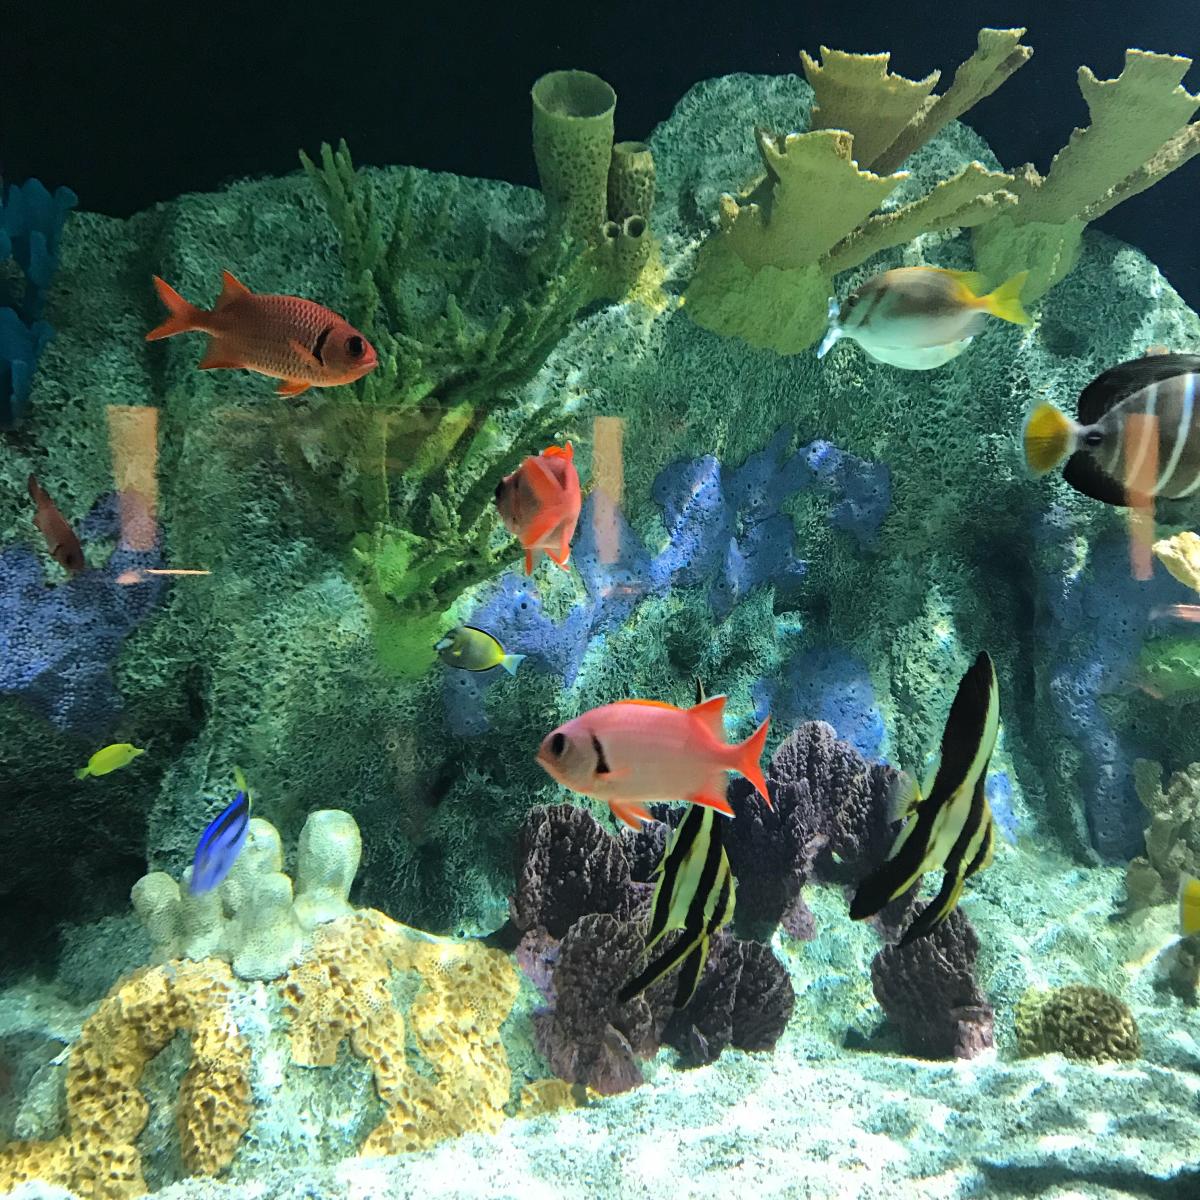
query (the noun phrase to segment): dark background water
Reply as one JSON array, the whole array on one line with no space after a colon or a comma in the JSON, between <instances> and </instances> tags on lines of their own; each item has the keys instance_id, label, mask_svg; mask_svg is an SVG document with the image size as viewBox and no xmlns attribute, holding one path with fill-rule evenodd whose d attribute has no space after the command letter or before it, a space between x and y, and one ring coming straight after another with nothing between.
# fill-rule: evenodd
<instances>
[{"instance_id":1,"label":"dark background water","mask_svg":"<svg viewBox=\"0 0 1200 1200\"><path fill-rule=\"evenodd\" d=\"M293 171L297 149L345 136L362 163L398 163L535 184L529 133L529 86L540 73L560 67L585 67L605 77L618 91L617 136L645 136L694 81L736 71L776 73L798 70L798 49L825 45L852 51L892 50L894 70L917 78L940 66L947 84L953 68L972 51L979 26L1028 25L1034 60L967 116L1007 166L1033 161L1043 172L1074 126L1086 124L1086 110L1075 83L1076 67L1087 62L1103 79L1119 73L1125 46L1190 55L1200 49L1200 4L1195 0L981 0L955 4L932 0L763 0L581 4L536 2L440 3L436 0L223 2L131 4L119 0L0 0L0 163L10 179L32 176L74 187L86 208L121 216L189 190L211 189L238 177ZM1142 247L1193 305L1200 308L1200 259L1195 217L1200 159L1098 222L1100 227ZM1200 69L1187 82L1200 89Z\"/></svg>"}]
</instances>

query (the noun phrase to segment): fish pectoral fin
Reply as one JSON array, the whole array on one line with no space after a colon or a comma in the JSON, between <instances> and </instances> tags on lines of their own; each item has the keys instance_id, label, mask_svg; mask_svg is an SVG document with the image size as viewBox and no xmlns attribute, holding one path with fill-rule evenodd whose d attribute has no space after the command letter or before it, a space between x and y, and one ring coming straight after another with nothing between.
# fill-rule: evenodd
<instances>
[{"instance_id":1,"label":"fish pectoral fin","mask_svg":"<svg viewBox=\"0 0 1200 1200\"><path fill-rule=\"evenodd\" d=\"M296 396L308 390L311 385L305 381L283 379L275 390L277 395L286 396Z\"/></svg>"},{"instance_id":2,"label":"fish pectoral fin","mask_svg":"<svg viewBox=\"0 0 1200 1200\"><path fill-rule=\"evenodd\" d=\"M643 823L653 822L654 818L647 808L639 802L633 801L610 801L610 808L616 818L626 825L638 831Z\"/></svg>"},{"instance_id":3,"label":"fish pectoral fin","mask_svg":"<svg viewBox=\"0 0 1200 1200\"><path fill-rule=\"evenodd\" d=\"M202 370L221 369L240 369L243 364L231 358L228 353L217 339L213 338L209 342L204 354L198 364L198 368Z\"/></svg>"},{"instance_id":4,"label":"fish pectoral fin","mask_svg":"<svg viewBox=\"0 0 1200 1200\"><path fill-rule=\"evenodd\" d=\"M685 798L691 803L710 808L730 817L734 815L733 810L724 795L713 792L699 792Z\"/></svg>"},{"instance_id":5,"label":"fish pectoral fin","mask_svg":"<svg viewBox=\"0 0 1200 1200\"><path fill-rule=\"evenodd\" d=\"M671 971L693 951L699 941L703 940L703 932L692 930L692 937L685 933L677 943L651 961L647 967L617 993L618 1002L625 1003L651 986Z\"/></svg>"},{"instance_id":6,"label":"fish pectoral fin","mask_svg":"<svg viewBox=\"0 0 1200 1200\"><path fill-rule=\"evenodd\" d=\"M214 311L220 310L241 297L251 295L251 291L243 284L228 270L222 270L222 289L215 306Z\"/></svg>"},{"instance_id":7,"label":"fish pectoral fin","mask_svg":"<svg viewBox=\"0 0 1200 1200\"><path fill-rule=\"evenodd\" d=\"M522 539L527 547L534 547L544 540L552 532L562 519L556 501L555 507L541 511L528 524L522 534Z\"/></svg>"},{"instance_id":8,"label":"fish pectoral fin","mask_svg":"<svg viewBox=\"0 0 1200 1200\"><path fill-rule=\"evenodd\" d=\"M540 457L527 458L528 469L526 473L527 480L539 505L557 507L561 504L563 491L562 486L553 472Z\"/></svg>"}]
</instances>

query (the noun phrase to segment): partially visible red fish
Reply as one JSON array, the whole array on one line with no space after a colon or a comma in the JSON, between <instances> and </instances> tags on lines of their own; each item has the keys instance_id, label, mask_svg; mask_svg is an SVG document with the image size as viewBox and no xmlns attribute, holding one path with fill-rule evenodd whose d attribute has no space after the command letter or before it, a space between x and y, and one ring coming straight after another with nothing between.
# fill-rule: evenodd
<instances>
[{"instance_id":1,"label":"partially visible red fish","mask_svg":"<svg viewBox=\"0 0 1200 1200\"><path fill-rule=\"evenodd\" d=\"M208 312L190 304L161 278L153 277L158 294L171 315L145 336L148 342L190 331L207 332L212 338L199 365L200 369L245 369L283 380L276 390L281 395L296 396L311 387L330 387L350 383L371 371L377 364L377 353L365 337L335 312L313 301L286 295L255 295L229 272L224 271L222 291L214 309Z\"/></svg>"},{"instance_id":2,"label":"partially visible red fish","mask_svg":"<svg viewBox=\"0 0 1200 1200\"><path fill-rule=\"evenodd\" d=\"M725 696L714 696L688 709L650 700L626 700L596 708L560 726L544 739L535 760L559 783L579 793L605 801L619 820L634 828L653 818L644 805L653 801L687 800L733 816L733 811L726 798L726 773L733 770L745 776L763 797L769 807L773 807L760 764L769 725L767 718L747 740L734 744L726 743L723 722Z\"/></svg>"},{"instance_id":3,"label":"partially visible red fish","mask_svg":"<svg viewBox=\"0 0 1200 1200\"><path fill-rule=\"evenodd\" d=\"M525 574L532 573L535 555L540 550L564 569L570 560L570 546L580 513L582 499L578 474L573 462L573 448L569 440L564 447L550 446L539 455L527 457L516 472L504 477L496 488L495 497L497 508L506 527L520 542L525 551Z\"/></svg>"},{"instance_id":4,"label":"partially visible red fish","mask_svg":"<svg viewBox=\"0 0 1200 1200\"><path fill-rule=\"evenodd\" d=\"M37 507L33 523L43 535L52 557L71 573L82 572L87 566L81 544L73 529L32 473L28 478L28 492Z\"/></svg>"}]
</instances>

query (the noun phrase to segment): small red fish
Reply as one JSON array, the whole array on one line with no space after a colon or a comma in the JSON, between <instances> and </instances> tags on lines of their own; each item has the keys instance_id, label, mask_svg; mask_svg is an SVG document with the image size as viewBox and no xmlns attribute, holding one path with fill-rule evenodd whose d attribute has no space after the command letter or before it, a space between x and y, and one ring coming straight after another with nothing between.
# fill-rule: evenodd
<instances>
[{"instance_id":1,"label":"small red fish","mask_svg":"<svg viewBox=\"0 0 1200 1200\"><path fill-rule=\"evenodd\" d=\"M43 535L52 557L71 573L82 572L87 566L81 544L73 529L35 478L31 473L27 483L29 495L36 505L34 524Z\"/></svg>"},{"instance_id":2,"label":"small red fish","mask_svg":"<svg viewBox=\"0 0 1200 1200\"><path fill-rule=\"evenodd\" d=\"M565 569L570 559L570 542L574 535L581 508L581 492L578 474L573 462L573 448L569 440L564 447L550 446L539 455L527 457L516 471L502 479L495 492L496 505L505 526L520 542L525 551L525 574L532 574L535 553L541 551Z\"/></svg>"},{"instance_id":3,"label":"small red fish","mask_svg":"<svg viewBox=\"0 0 1200 1200\"><path fill-rule=\"evenodd\" d=\"M688 800L732 816L732 809L725 798L727 772L735 771L746 777L773 808L760 764L769 725L768 717L748 739L737 744L726 743L723 722L725 696L715 696L687 709L652 700L626 700L591 710L556 729L544 739L535 760L558 782L576 792L607 802L618 820L636 829L641 821L653 820L644 804L654 801Z\"/></svg>"},{"instance_id":4,"label":"small red fish","mask_svg":"<svg viewBox=\"0 0 1200 1200\"><path fill-rule=\"evenodd\" d=\"M208 332L212 339L199 365L200 369L243 368L282 380L276 393L293 397L312 387L330 387L354 382L377 366L377 354L367 339L340 316L316 302L288 295L255 295L228 271L223 272L223 288L213 311L205 311L190 304L163 280L154 276L156 291L171 315L145 336L148 342L190 331Z\"/></svg>"}]
</instances>

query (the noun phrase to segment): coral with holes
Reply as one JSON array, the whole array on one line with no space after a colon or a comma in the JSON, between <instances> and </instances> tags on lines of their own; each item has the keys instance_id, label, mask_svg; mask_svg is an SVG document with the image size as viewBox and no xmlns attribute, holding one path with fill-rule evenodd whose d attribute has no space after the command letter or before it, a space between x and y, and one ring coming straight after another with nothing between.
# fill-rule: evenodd
<instances>
[{"instance_id":1,"label":"coral with holes","mask_svg":"<svg viewBox=\"0 0 1200 1200\"><path fill-rule=\"evenodd\" d=\"M1136 759L1132 767L1136 794L1151 818L1144 835L1144 853L1135 856L1127 867L1126 880L1127 903L1130 910L1175 900L1182 874L1200 875L1200 764L1193 764L1173 774L1164 788L1162 767L1159 763Z\"/></svg>"},{"instance_id":2,"label":"coral with holes","mask_svg":"<svg viewBox=\"0 0 1200 1200\"><path fill-rule=\"evenodd\" d=\"M362 910L316 930L312 951L279 984L289 1031L292 1061L304 1067L332 1067L341 1044L347 1041L353 1053L370 1065L385 1115L360 1148L367 1155L392 1154L421 1149L467 1131L494 1132L504 1120L512 1075L499 1031L517 996L518 976L505 955L481 944L434 937L399 924L374 910ZM414 978L419 985L405 1016L395 1005L392 988L395 978Z\"/></svg>"},{"instance_id":3,"label":"coral with holes","mask_svg":"<svg viewBox=\"0 0 1200 1200\"><path fill-rule=\"evenodd\" d=\"M162 565L158 547L142 551L119 541L102 567L89 568L49 587L40 555L26 546L10 546L0 552L0 693L15 694L58 730L97 736L113 727L123 705L112 676L112 666L127 636L153 613L166 587L162 579L144 573ZM96 541L118 535L119 517L114 496L99 499L77 529L85 550Z\"/></svg>"},{"instance_id":4,"label":"coral with holes","mask_svg":"<svg viewBox=\"0 0 1200 1200\"><path fill-rule=\"evenodd\" d=\"M890 506L890 472L884 464L867 462L820 440L790 452L793 431L786 425L738 468L722 466L713 455L668 466L656 478L650 493L660 508L668 541L653 555L617 511L613 517L615 554L609 562L599 549L594 494L584 503L572 559L589 597L557 624L544 613L536 587L524 577L505 576L467 620L498 638L508 651L528 656L522 670L542 670L559 676L571 687L588 647L595 638L624 624L644 599L684 587L703 590L714 617L723 621L755 588L770 586L779 605L796 603L807 565L797 557L795 524L783 507L791 497L810 490L828 498L830 526L848 532L862 548L872 544ZM503 672L495 670L472 674L448 668L443 685L447 719L453 732L464 735L480 734L489 727L483 701ZM857 732L866 743L872 734L866 729ZM857 699L862 687L851 683Z\"/></svg>"},{"instance_id":5,"label":"coral with holes","mask_svg":"<svg viewBox=\"0 0 1200 1200\"><path fill-rule=\"evenodd\" d=\"M222 963L173 963L144 970L119 983L85 1022L68 1058L66 1091L69 1128L65 1135L45 1143L14 1143L0 1149L0 1190L31 1179L64 1185L86 1200L129 1200L146 1192L138 1140L149 1118L149 1106L138 1085L147 1066L181 1030L191 1040L191 1064L180 1086L176 1117L185 1167L193 1174L216 1175L228 1166L251 1120L250 1053L229 1010L234 984L228 968Z\"/></svg>"},{"instance_id":6,"label":"coral with holes","mask_svg":"<svg viewBox=\"0 0 1200 1200\"><path fill-rule=\"evenodd\" d=\"M898 1030L906 1052L921 1057L946 1058L972 1058L994 1045L994 1012L976 981L975 972L979 943L973 927L963 911L957 909L929 934L905 946L887 945L877 953L870 968L874 992L890 1023Z\"/></svg>"},{"instance_id":7,"label":"coral with holes","mask_svg":"<svg viewBox=\"0 0 1200 1200\"><path fill-rule=\"evenodd\" d=\"M1141 1041L1136 1020L1126 1004L1110 992L1092 986L1070 985L1047 991L1031 990L1022 997L1017 1007L1015 1023L1019 1052L1024 1055L1060 1053L1069 1058L1088 1061L1133 1061L1141 1055Z\"/></svg>"}]
</instances>

